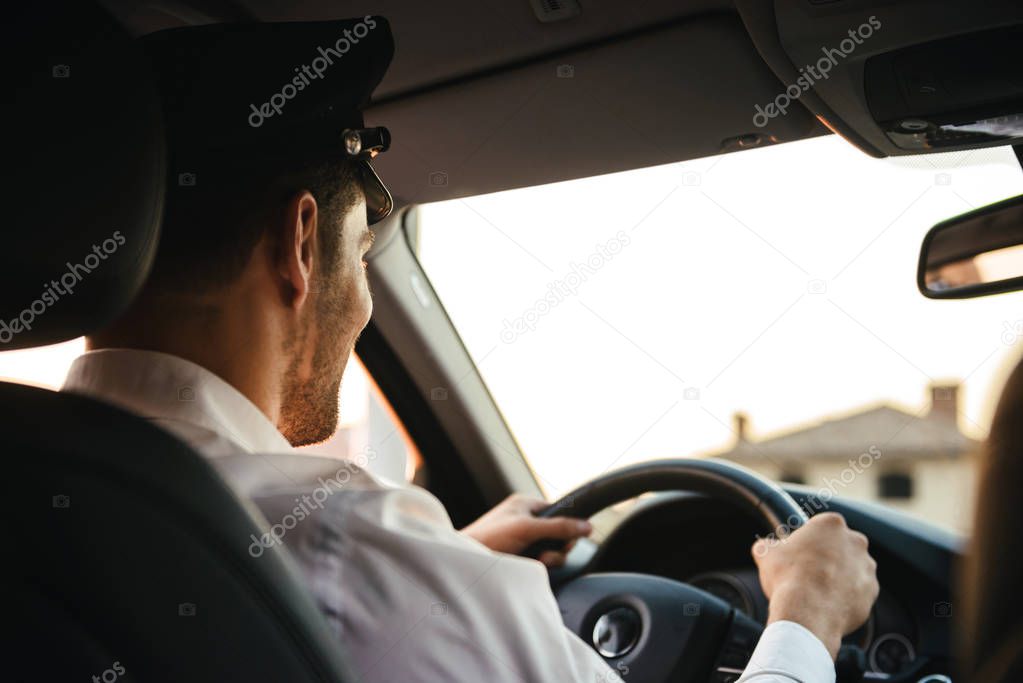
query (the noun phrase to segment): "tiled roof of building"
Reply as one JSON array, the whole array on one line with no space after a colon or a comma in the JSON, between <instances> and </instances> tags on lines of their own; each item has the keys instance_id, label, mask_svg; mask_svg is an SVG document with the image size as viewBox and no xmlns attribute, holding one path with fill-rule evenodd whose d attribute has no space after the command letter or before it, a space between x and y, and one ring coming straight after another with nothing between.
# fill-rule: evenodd
<instances>
[{"instance_id":1,"label":"tiled roof of building","mask_svg":"<svg viewBox=\"0 0 1023 683\"><path fill-rule=\"evenodd\" d=\"M824 420L805 428L758 441L741 440L730 450L718 456L740 462L766 458L775 462L833 459L845 460L855 457L873 447L879 449L887 459L896 458L917 459L956 458L976 449L978 442L963 435L951 417L933 413L922 417L887 405L882 405L843 417Z\"/></svg>"}]
</instances>

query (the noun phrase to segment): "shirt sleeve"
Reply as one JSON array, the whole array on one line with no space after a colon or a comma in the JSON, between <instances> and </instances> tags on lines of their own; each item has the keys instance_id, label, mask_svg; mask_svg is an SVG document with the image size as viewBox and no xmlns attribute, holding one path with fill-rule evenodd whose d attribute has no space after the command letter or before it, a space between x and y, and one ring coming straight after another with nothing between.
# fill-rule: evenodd
<instances>
[{"instance_id":1,"label":"shirt sleeve","mask_svg":"<svg viewBox=\"0 0 1023 683\"><path fill-rule=\"evenodd\" d=\"M771 624L764 630L751 658L738 683L834 683L836 679L834 663L824 644L811 632L800 624L789 621L778 621Z\"/></svg>"},{"instance_id":2,"label":"shirt sleeve","mask_svg":"<svg viewBox=\"0 0 1023 683\"><path fill-rule=\"evenodd\" d=\"M494 552L454 528L440 501L420 488L388 486L360 472L325 478L314 488L289 484L272 490L248 491L271 525L278 524L276 536L255 540L261 543L283 542L300 566L316 600L334 630L356 679L365 683L392 681L435 681L475 683L491 681L614 683L623 679L595 651L564 626L543 565L537 561ZM297 483L301 479L291 470L288 476ZM343 487L331 482L343 480Z\"/></svg>"}]
</instances>

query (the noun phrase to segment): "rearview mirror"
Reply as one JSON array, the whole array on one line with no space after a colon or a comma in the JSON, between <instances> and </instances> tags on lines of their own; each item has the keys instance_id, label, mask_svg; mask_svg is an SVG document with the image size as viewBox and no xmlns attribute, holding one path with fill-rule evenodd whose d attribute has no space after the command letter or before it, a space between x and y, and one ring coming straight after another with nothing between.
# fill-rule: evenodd
<instances>
[{"instance_id":1,"label":"rearview mirror","mask_svg":"<svg viewBox=\"0 0 1023 683\"><path fill-rule=\"evenodd\" d=\"M982 208L939 223L928 232L922 244L918 275L918 286L923 296L936 299L969 298L1023 289L1023 194Z\"/></svg>"}]
</instances>

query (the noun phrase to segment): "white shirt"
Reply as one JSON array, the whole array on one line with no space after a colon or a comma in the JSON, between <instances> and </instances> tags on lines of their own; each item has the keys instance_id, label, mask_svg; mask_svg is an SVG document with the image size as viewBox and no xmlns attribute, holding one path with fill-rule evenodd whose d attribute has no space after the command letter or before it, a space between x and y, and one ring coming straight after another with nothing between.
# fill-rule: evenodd
<instances>
[{"instance_id":1,"label":"white shirt","mask_svg":"<svg viewBox=\"0 0 1023 683\"><path fill-rule=\"evenodd\" d=\"M623 679L588 645L564 627L542 563L495 552L454 529L442 503L424 489L381 481L360 467L374 456L370 451L358 463L298 454L252 401L222 379L198 365L172 355L137 350L113 349L88 352L75 360L61 389L91 396L122 407L171 432L210 459L237 492L255 502L270 523L270 532L254 539L249 552L258 557L268 546L282 541L300 565L315 598L335 630L352 669L361 681L524 682L619 681ZM797 623L781 621L766 627L741 681L757 683L834 683L834 666L822 642Z\"/></svg>"}]
</instances>

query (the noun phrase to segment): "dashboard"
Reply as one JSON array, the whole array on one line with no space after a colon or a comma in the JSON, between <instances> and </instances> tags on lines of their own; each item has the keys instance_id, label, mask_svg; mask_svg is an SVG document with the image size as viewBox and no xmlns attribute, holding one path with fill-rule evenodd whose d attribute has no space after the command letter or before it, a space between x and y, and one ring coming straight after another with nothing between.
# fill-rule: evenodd
<instances>
[{"instance_id":1,"label":"dashboard","mask_svg":"<svg viewBox=\"0 0 1023 683\"><path fill-rule=\"evenodd\" d=\"M756 519L733 505L698 494L675 492L643 497L604 512L592 520L604 539L571 559L563 580L580 573L627 572L650 574L688 583L711 593L761 624L766 623L768 602L760 586L750 551L753 540L764 533ZM881 590L867 623L846 637L843 644L859 647L864 652L869 679L917 680L916 674L949 673L951 667L951 568L962 542L957 537L891 510L875 505L834 499L829 508L844 515L850 527L865 533L871 541L870 551L878 563L878 574ZM799 503L808 491L785 487Z\"/></svg>"}]
</instances>

